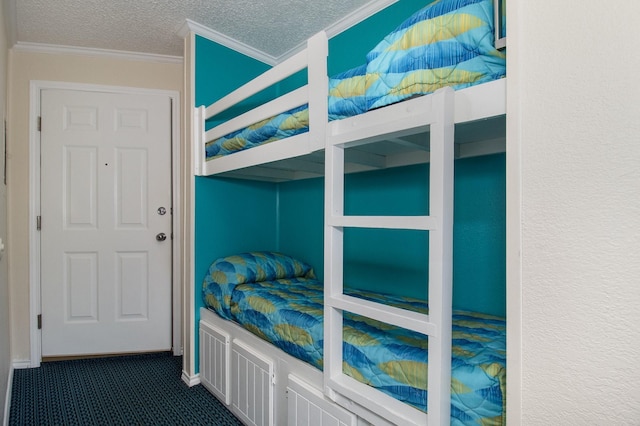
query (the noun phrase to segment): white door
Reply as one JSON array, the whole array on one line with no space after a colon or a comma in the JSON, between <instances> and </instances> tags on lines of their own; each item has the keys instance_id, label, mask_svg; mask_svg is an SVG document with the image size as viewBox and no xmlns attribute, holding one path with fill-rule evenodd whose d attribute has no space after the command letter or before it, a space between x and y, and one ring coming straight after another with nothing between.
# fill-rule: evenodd
<instances>
[{"instance_id":1,"label":"white door","mask_svg":"<svg viewBox=\"0 0 640 426\"><path fill-rule=\"evenodd\" d=\"M41 90L41 278L42 356L81 355L166 350L171 349L171 118L170 99L165 96L149 94L138 95L68 90Z\"/></svg>"}]
</instances>

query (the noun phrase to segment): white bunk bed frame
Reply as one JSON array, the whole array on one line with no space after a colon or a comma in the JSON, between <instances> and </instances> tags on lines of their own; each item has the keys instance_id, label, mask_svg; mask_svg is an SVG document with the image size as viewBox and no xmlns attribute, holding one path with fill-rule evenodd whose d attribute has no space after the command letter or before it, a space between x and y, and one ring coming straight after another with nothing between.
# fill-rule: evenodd
<instances>
[{"instance_id":1,"label":"white bunk bed frame","mask_svg":"<svg viewBox=\"0 0 640 426\"><path fill-rule=\"evenodd\" d=\"M206 309L201 309L201 381L246 423L259 425L284 424L285 412L290 424L312 424L301 421L295 408L301 394L291 390L303 382L305 407L329 406L328 410L346 409L346 420L334 424L376 424L449 425L450 418L453 196L454 158L489 154L505 150L504 129L506 81L502 79L456 91L449 88L342 120L327 122L327 38L323 32L309 39L306 49L210 106L195 109L196 175L220 175L278 182L322 175L324 168L325 184L325 330L324 371L320 372L263 341L235 324L221 319ZM351 297L343 294L343 230L350 227L421 230L429 232L429 316ZM347 311L425 334L429 339L427 414L346 376L342 371L342 311ZM430 161L430 214L426 216L344 216L344 175L349 172L419 163ZM208 141L307 102L310 109L310 129L307 133L208 161L204 160L204 143ZM308 70L309 84L209 131L204 130L205 120L304 68ZM254 371L264 358L271 363L264 374L272 380L269 396L248 396L250 391L234 389L247 381L246 375L234 382L231 378L238 377L237 365L228 362L241 356L234 348L251 353L247 346L258 352L250 370ZM259 400L273 401L273 407L259 419L245 414ZM224 371L224 378L211 378L215 371ZM223 393L215 381L224 380ZM241 399L242 403L232 402L231 394ZM224 349L212 350L219 343ZM325 416L328 411L318 408Z\"/></svg>"}]
</instances>

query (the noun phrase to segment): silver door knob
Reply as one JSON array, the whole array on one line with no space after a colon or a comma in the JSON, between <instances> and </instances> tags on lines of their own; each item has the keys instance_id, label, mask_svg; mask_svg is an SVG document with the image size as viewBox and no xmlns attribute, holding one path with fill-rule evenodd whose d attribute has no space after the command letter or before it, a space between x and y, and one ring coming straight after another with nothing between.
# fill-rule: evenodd
<instances>
[{"instance_id":1,"label":"silver door knob","mask_svg":"<svg viewBox=\"0 0 640 426\"><path fill-rule=\"evenodd\" d=\"M159 241L165 241L167 237L165 233L158 233L156 236L156 240Z\"/></svg>"}]
</instances>

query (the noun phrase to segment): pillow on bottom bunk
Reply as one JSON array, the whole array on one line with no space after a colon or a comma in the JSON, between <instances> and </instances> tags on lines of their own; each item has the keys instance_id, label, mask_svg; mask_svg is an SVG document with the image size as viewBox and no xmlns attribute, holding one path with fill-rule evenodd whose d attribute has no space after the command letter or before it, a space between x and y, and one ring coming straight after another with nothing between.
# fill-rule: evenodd
<instances>
[{"instance_id":1,"label":"pillow on bottom bunk","mask_svg":"<svg viewBox=\"0 0 640 426\"><path fill-rule=\"evenodd\" d=\"M429 94L442 87L449 86L456 90L477 84L498 79L505 75L506 65L505 55L494 48L493 2L489 0L437 0L414 14L388 35L373 49L367 54L367 101L369 110L384 106L418 95Z\"/></svg>"},{"instance_id":2,"label":"pillow on bottom bunk","mask_svg":"<svg viewBox=\"0 0 640 426\"><path fill-rule=\"evenodd\" d=\"M233 319L230 310L231 296L236 286L241 284L264 281L299 278L314 279L315 275L311 266L295 258L279 253L263 251L259 252L249 252L217 259L211 264L203 282L203 297L206 304L212 308L222 317L229 320Z\"/></svg>"}]
</instances>

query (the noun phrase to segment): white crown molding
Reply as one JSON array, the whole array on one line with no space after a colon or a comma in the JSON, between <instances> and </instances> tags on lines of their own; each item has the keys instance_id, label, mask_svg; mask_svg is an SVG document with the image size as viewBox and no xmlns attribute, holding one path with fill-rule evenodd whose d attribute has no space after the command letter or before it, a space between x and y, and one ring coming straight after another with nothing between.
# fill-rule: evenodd
<instances>
[{"instance_id":1,"label":"white crown molding","mask_svg":"<svg viewBox=\"0 0 640 426\"><path fill-rule=\"evenodd\" d=\"M177 35L184 38L191 32L269 65L276 65L303 50L306 46L306 40L279 56L275 57L245 44L196 22L187 19L177 32ZM328 38L332 38L391 5L399 0L374 0L357 9L353 12L347 15L332 25L325 29Z\"/></svg>"},{"instance_id":2,"label":"white crown molding","mask_svg":"<svg viewBox=\"0 0 640 426\"><path fill-rule=\"evenodd\" d=\"M174 56L144 53L94 48L87 48L26 42L18 42L11 48L15 51L37 53L60 54L87 56L106 57L137 61L161 63L171 63L182 64L184 59L180 56Z\"/></svg>"},{"instance_id":3,"label":"white crown molding","mask_svg":"<svg viewBox=\"0 0 640 426\"><path fill-rule=\"evenodd\" d=\"M198 23L188 19L185 22L178 31L177 35L184 38L191 32L235 51L272 66L278 63L275 57L265 53L248 45Z\"/></svg>"}]
</instances>

